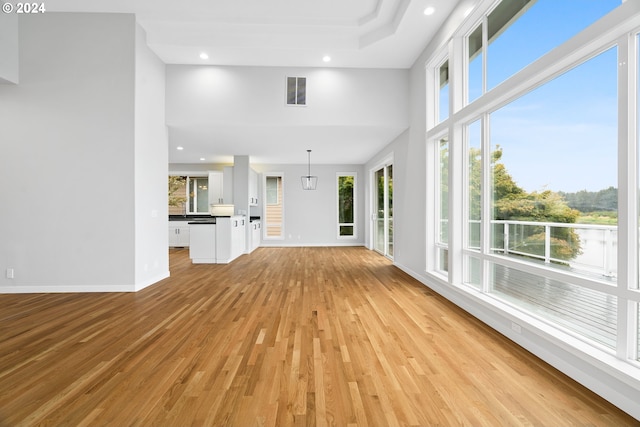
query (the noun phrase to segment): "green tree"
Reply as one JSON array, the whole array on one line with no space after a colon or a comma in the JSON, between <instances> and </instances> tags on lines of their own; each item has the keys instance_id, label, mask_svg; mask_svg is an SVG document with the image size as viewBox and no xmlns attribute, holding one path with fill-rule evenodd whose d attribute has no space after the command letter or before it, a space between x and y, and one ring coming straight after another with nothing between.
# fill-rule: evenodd
<instances>
[{"instance_id":1,"label":"green tree","mask_svg":"<svg viewBox=\"0 0 640 427\"><path fill-rule=\"evenodd\" d=\"M338 191L339 193L339 223L353 223L354 218L354 176L340 176L338 181L339 185Z\"/></svg>"},{"instance_id":2,"label":"green tree","mask_svg":"<svg viewBox=\"0 0 640 427\"><path fill-rule=\"evenodd\" d=\"M502 147L498 146L491 154L491 169L493 180L493 219L538 222L575 223L580 214L577 210L570 208L560 193L548 190L528 192L518 186L501 161L502 153ZM509 250L518 250L539 256L544 256L545 228L542 226L523 226L517 228L516 232L510 233L515 237L510 241ZM574 258L581 253L580 238L572 228L554 227L551 230L551 256L556 259L569 260ZM469 150L469 179L470 219L480 219L481 170L481 161L480 150L474 148ZM504 245L502 233L494 232L494 240L493 245L498 248Z\"/></svg>"}]
</instances>

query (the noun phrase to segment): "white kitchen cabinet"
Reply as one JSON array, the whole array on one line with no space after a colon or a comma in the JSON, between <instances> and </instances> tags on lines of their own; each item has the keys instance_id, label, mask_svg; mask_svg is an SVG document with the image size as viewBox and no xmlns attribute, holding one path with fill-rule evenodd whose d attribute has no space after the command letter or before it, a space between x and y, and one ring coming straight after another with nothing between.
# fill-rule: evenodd
<instances>
[{"instance_id":1,"label":"white kitchen cabinet","mask_svg":"<svg viewBox=\"0 0 640 427\"><path fill-rule=\"evenodd\" d=\"M231 224L232 230L232 252L234 259L241 255L245 253L246 245L246 229L247 225L246 221L246 217L242 216L234 220L233 219Z\"/></svg>"},{"instance_id":2,"label":"white kitchen cabinet","mask_svg":"<svg viewBox=\"0 0 640 427\"><path fill-rule=\"evenodd\" d=\"M214 204L233 204L233 167L227 166L221 171L210 171L208 181L209 185L208 192L208 197L209 205Z\"/></svg>"},{"instance_id":3,"label":"white kitchen cabinet","mask_svg":"<svg viewBox=\"0 0 640 427\"><path fill-rule=\"evenodd\" d=\"M251 252L260 246L261 240L261 220L252 220L250 223L251 231L250 229L251 243L250 252Z\"/></svg>"},{"instance_id":4,"label":"white kitchen cabinet","mask_svg":"<svg viewBox=\"0 0 640 427\"><path fill-rule=\"evenodd\" d=\"M190 247L190 232L189 225L187 221L169 221L169 247Z\"/></svg>"},{"instance_id":5,"label":"white kitchen cabinet","mask_svg":"<svg viewBox=\"0 0 640 427\"><path fill-rule=\"evenodd\" d=\"M210 171L208 179L208 197L209 205L214 204L223 204L224 202L223 172L218 171Z\"/></svg>"},{"instance_id":6,"label":"white kitchen cabinet","mask_svg":"<svg viewBox=\"0 0 640 427\"><path fill-rule=\"evenodd\" d=\"M193 264L212 263L216 263L216 224L210 223L203 223L199 224L190 224L190 232L191 244L189 249L190 251L190 257Z\"/></svg>"},{"instance_id":7,"label":"white kitchen cabinet","mask_svg":"<svg viewBox=\"0 0 640 427\"><path fill-rule=\"evenodd\" d=\"M254 206L258 205L258 173L251 168L249 171L249 205Z\"/></svg>"},{"instance_id":8,"label":"white kitchen cabinet","mask_svg":"<svg viewBox=\"0 0 640 427\"><path fill-rule=\"evenodd\" d=\"M225 264L231 262L245 252L245 241L246 217L237 215L229 217L216 217L216 255L217 263Z\"/></svg>"}]
</instances>

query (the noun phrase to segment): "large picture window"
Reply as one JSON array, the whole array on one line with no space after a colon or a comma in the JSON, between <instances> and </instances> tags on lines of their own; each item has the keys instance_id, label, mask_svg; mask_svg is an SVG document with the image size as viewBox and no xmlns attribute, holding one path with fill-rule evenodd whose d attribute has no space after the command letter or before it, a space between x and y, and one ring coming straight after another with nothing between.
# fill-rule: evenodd
<instances>
[{"instance_id":1,"label":"large picture window","mask_svg":"<svg viewBox=\"0 0 640 427\"><path fill-rule=\"evenodd\" d=\"M581 274L594 274L614 280L616 276L617 222L617 50L612 48L548 83L530 92L490 115L491 169L493 190L492 211L492 252Z\"/></svg>"},{"instance_id":2,"label":"large picture window","mask_svg":"<svg viewBox=\"0 0 640 427\"><path fill-rule=\"evenodd\" d=\"M464 59L448 63L450 94L460 94L461 107L451 116L438 116L426 125L427 167L433 171L427 187L427 272L435 282L463 289L472 298L482 294L482 300L500 310L506 304L525 319L535 318L560 338L572 337L618 358L640 360L639 268L640 258L640 135L640 105L627 101L640 99L640 35L640 17L633 5L616 0L596 2L576 0L526 0L498 2L475 14L450 41L447 50L450 57ZM443 48L427 61L427 89L439 83ZM544 20L547 30L542 35L540 24Z\"/></svg>"}]
</instances>

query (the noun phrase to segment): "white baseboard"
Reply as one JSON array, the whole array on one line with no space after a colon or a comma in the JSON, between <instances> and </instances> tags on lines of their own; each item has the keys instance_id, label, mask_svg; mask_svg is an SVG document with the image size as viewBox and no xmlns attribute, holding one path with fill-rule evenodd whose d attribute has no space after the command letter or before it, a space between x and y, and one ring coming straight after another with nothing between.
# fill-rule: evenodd
<instances>
[{"instance_id":1,"label":"white baseboard","mask_svg":"<svg viewBox=\"0 0 640 427\"><path fill-rule=\"evenodd\" d=\"M140 283L132 284L103 285L29 285L3 286L0 290L0 294L38 293L80 293L113 292L137 292L162 280L170 276L169 270L166 272Z\"/></svg>"}]
</instances>

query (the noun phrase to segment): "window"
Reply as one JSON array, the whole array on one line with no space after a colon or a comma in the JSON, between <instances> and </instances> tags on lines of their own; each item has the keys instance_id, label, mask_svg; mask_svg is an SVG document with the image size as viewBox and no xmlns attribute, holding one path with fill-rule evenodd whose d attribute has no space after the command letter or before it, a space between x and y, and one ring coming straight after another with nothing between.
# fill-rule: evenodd
<instances>
[{"instance_id":1,"label":"window","mask_svg":"<svg viewBox=\"0 0 640 427\"><path fill-rule=\"evenodd\" d=\"M483 68L483 36L482 25L478 25L467 38L468 63L467 76L467 101L469 103L481 96L485 91L483 84L483 79L484 75Z\"/></svg>"},{"instance_id":2,"label":"window","mask_svg":"<svg viewBox=\"0 0 640 427\"><path fill-rule=\"evenodd\" d=\"M189 189L188 196L189 213L209 213L208 192L208 177L189 177L187 180Z\"/></svg>"},{"instance_id":3,"label":"window","mask_svg":"<svg viewBox=\"0 0 640 427\"><path fill-rule=\"evenodd\" d=\"M449 63L447 59L438 69L438 115L438 122L445 120L449 115Z\"/></svg>"},{"instance_id":4,"label":"window","mask_svg":"<svg viewBox=\"0 0 640 427\"><path fill-rule=\"evenodd\" d=\"M338 218L338 238L352 237L356 237L355 218L356 174L352 173L350 174L338 174L337 178Z\"/></svg>"},{"instance_id":5,"label":"window","mask_svg":"<svg viewBox=\"0 0 640 427\"><path fill-rule=\"evenodd\" d=\"M306 77L287 77L287 105L306 105Z\"/></svg>"},{"instance_id":6,"label":"window","mask_svg":"<svg viewBox=\"0 0 640 427\"><path fill-rule=\"evenodd\" d=\"M617 268L617 120L617 49L612 48L490 114L491 168L493 190L492 247L494 253L544 263L548 266L586 275L595 274L615 280Z\"/></svg>"},{"instance_id":7,"label":"window","mask_svg":"<svg viewBox=\"0 0 640 427\"><path fill-rule=\"evenodd\" d=\"M266 196L265 200L268 205L277 205L280 199L279 194L281 185L280 184L280 177L274 176L267 176L266 179Z\"/></svg>"},{"instance_id":8,"label":"window","mask_svg":"<svg viewBox=\"0 0 640 427\"><path fill-rule=\"evenodd\" d=\"M209 214L209 209L208 191L209 185L207 177L181 176L169 176L169 215L175 215L198 214Z\"/></svg>"},{"instance_id":9,"label":"window","mask_svg":"<svg viewBox=\"0 0 640 427\"><path fill-rule=\"evenodd\" d=\"M473 256L471 252L481 252L481 241L482 229L481 225L482 211L482 199L483 179L484 175L482 172L483 163L482 148L482 128L480 120L477 120L467 126L466 131L467 150L466 179L466 227L465 246L468 252L465 259L466 265L466 276L464 282L480 289L482 282L481 273L482 271L480 258Z\"/></svg>"},{"instance_id":10,"label":"window","mask_svg":"<svg viewBox=\"0 0 640 427\"><path fill-rule=\"evenodd\" d=\"M566 41L579 32L621 4L621 0L580 1L574 0L525 0L513 1L501 1L467 37L468 64L467 75L467 101L471 102L487 91L493 88L540 57ZM582 9L579 14L574 13L576 8ZM540 25L541 21L545 23L543 31Z\"/></svg>"},{"instance_id":11,"label":"window","mask_svg":"<svg viewBox=\"0 0 640 427\"><path fill-rule=\"evenodd\" d=\"M640 16L634 6L619 0L514 0L495 3L482 10L449 40L446 54L466 61L448 61L449 91L466 100L454 116L428 115L425 139L429 177L427 191L427 272L436 280L467 291L470 298L482 293L492 296L483 302L497 300L522 314L539 319L561 338L571 335L620 357L640 361L640 275L637 267L640 262L640 105L629 105L628 99L640 99ZM440 51L427 61L427 98L439 102L440 69L447 62ZM596 24L591 25L616 7L620 8ZM428 111L438 111L438 105L428 104ZM637 86L626 76L633 71ZM637 138L626 137L636 131Z\"/></svg>"},{"instance_id":12,"label":"window","mask_svg":"<svg viewBox=\"0 0 640 427\"><path fill-rule=\"evenodd\" d=\"M186 176L169 176L168 181L168 211L169 215L186 215L187 211L186 210L187 193L186 188Z\"/></svg>"},{"instance_id":13,"label":"window","mask_svg":"<svg viewBox=\"0 0 640 427\"><path fill-rule=\"evenodd\" d=\"M439 150L438 185L439 190L437 202L438 212L436 228L437 232L437 263L439 271L445 273L448 271L448 254L449 232L449 161L449 144L448 135L439 139Z\"/></svg>"},{"instance_id":14,"label":"window","mask_svg":"<svg viewBox=\"0 0 640 427\"><path fill-rule=\"evenodd\" d=\"M264 209L264 215L265 223L263 229L265 239L280 239L284 237L284 209L283 186L283 174L265 174L265 183L264 187L265 191L264 200L266 201Z\"/></svg>"}]
</instances>

